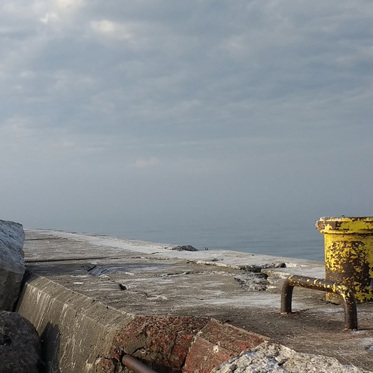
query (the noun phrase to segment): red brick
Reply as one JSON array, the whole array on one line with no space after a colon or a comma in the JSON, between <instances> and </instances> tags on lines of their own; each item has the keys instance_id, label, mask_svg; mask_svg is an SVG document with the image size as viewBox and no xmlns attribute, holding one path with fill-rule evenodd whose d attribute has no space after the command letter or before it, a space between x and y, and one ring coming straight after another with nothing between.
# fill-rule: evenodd
<instances>
[{"instance_id":1,"label":"red brick","mask_svg":"<svg viewBox=\"0 0 373 373\"><path fill-rule=\"evenodd\" d=\"M244 350L252 349L268 339L261 335L251 332L246 331L243 329L235 327L229 324L224 324L212 318L201 331L201 337L226 349L234 352L239 353Z\"/></svg>"},{"instance_id":2,"label":"red brick","mask_svg":"<svg viewBox=\"0 0 373 373\"><path fill-rule=\"evenodd\" d=\"M184 368L182 373L208 373L214 368L226 361L231 357L239 355L242 351L251 349L265 341L266 337L246 331L228 324L223 324L212 318L198 335L187 356Z\"/></svg>"},{"instance_id":3,"label":"red brick","mask_svg":"<svg viewBox=\"0 0 373 373\"><path fill-rule=\"evenodd\" d=\"M153 368L166 369L169 371L181 371L183 365L191 344L195 336L207 323L208 319L204 318L173 316L138 316L123 328L116 336L112 352L112 356L118 356L124 351L145 362L148 361Z\"/></svg>"},{"instance_id":4,"label":"red brick","mask_svg":"<svg viewBox=\"0 0 373 373\"><path fill-rule=\"evenodd\" d=\"M221 323L214 319L183 316L137 316L132 320L118 333L114 339L110 357L101 362L100 371L104 372L104 365L119 364L123 352L130 354L140 360L157 371L192 373L207 373L231 357L239 355L241 351L253 348L268 339L260 335L226 324ZM113 371L113 367L106 366L108 372Z\"/></svg>"},{"instance_id":5,"label":"red brick","mask_svg":"<svg viewBox=\"0 0 373 373\"><path fill-rule=\"evenodd\" d=\"M218 366L223 362L227 360L232 356L234 356L231 351L226 350L222 348L217 345L199 337L197 337L187 356L184 367L182 371L184 373L209 373L214 367Z\"/></svg>"}]
</instances>

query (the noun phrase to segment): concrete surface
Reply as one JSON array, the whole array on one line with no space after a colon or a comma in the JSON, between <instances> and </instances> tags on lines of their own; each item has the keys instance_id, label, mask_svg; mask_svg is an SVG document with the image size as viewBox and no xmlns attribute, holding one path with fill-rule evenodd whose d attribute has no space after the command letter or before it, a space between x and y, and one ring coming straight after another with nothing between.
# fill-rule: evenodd
<instances>
[{"instance_id":1,"label":"concrete surface","mask_svg":"<svg viewBox=\"0 0 373 373\"><path fill-rule=\"evenodd\" d=\"M114 372L124 371L119 359L124 352L133 354L160 372L208 372L229 358L240 354L242 350L253 348L268 339L298 351L334 357L342 363L369 370L372 362L373 331L371 320L373 311L371 303L358 305L359 331L343 332L343 307L325 303L325 293L304 289L294 289L293 306L295 314L280 315L280 289L284 278L291 274L324 278L324 264L306 260L224 251L172 251L168 245L118 239L110 237L86 235L52 231L38 231L26 230L24 249L28 275L17 310L35 325L45 343L45 357L49 371L72 372Z\"/></svg>"}]
</instances>

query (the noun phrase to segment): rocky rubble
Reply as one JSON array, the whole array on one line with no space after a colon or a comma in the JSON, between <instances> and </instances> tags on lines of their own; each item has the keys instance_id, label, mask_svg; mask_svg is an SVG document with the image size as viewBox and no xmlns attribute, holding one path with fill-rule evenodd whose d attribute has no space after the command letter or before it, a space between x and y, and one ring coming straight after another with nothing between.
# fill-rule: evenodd
<instances>
[{"instance_id":1,"label":"rocky rubble","mask_svg":"<svg viewBox=\"0 0 373 373\"><path fill-rule=\"evenodd\" d=\"M266 373L268 372L281 373L363 373L367 372L356 367L341 364L337 359L329 357L303 353L299 353L282 345L268 342L264 342L253 350L242 352L240 356L231 359L210 373Z\"/></svg>"}]
</instances>

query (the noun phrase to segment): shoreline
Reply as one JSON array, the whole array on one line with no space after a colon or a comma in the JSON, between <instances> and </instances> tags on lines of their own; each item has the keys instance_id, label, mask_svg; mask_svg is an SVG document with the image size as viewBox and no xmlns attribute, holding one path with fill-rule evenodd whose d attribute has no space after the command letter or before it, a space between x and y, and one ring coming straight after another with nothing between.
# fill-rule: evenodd
<instances>
[{"instance_id":1,"label":"shoreline","mask_svg":"<svg viewBox=\"0 0 373 373\"><path fill-rule=\"evenodd\" d=\"M142 238L131 237L131 234L127 235L116 232L114 233L98 233L90 231L71 231L55 229L33 228L25 228L25 230L45 231L65 233L71 233L86 236L92 236L114 238L120 240L135 242L153 243L166 246L191 245L201 251L205 251L205 249L212 251L231 251L240 253L260 255L267 255L317 261L324 261L324 256L323 237L315 230L313 237L306 239L306 243L302 243L300 239L285 240L280 238L274 245L274 239L267 238L265 233L258 233L254 231L254 233L241 236L241 240L246 241L246 243L238 242L234 243L234 239L219 238L215 238L213 243L208 239L202 240L197 233L197 240L189 237L194 235L182 234L185 238L181 239L165 240L153 238L146 239L139 233L135 235ZM158 237L163 236L162 234L150 235L149 237ZM300 251L297 247L309 247ZM308 230L313 233L314 228ZM285 255L280 253L285 251ZM251 241L248 237L252 237ZM262 239L257 238L262 236Z\"/></svg>"}]
</instances>

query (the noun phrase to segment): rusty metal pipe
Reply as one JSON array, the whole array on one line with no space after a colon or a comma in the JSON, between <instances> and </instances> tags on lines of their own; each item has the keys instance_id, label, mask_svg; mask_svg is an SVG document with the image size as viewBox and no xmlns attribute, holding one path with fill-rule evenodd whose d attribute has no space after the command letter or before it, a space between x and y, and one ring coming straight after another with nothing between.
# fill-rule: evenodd
<instances>
[{"instance_id":1,"label":"rusty metal pipe","mask_svg":"<svg viewBox=\"0 0 373 373\"><path fill-rule=\"evenodd\" d=\"M122 364L131 370L135 373L158 373L147 366L137 359L133 357L130 355L124 355L122 359Z\"/></svg>"},{"instance_id":2,"label":"rusty metal pipe","mask_svg":"<svg viewBox=\"0 0 373 373\"><path fill-rule=\"evenodd\" d=\"M339 294L342 298L345 317L345 329L354 330L358 329L357 313L355 297L351 289L342 284L328 280L301 276L292 275L286 279L283 285L281 299L281 313L285 313L287 314L292 312L292 300L293 288L296 286Z\"/></svg>"}]
</instances>

